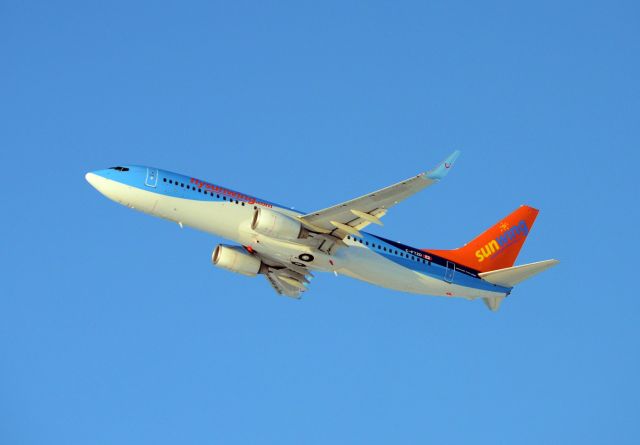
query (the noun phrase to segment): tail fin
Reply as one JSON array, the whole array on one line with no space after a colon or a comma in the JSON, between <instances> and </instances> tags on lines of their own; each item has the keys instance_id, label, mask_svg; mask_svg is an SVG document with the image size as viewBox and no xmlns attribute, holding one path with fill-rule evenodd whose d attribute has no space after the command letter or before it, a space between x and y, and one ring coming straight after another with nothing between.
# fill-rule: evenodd
<instances>
[{"instance_id":1,"label":"tail fin","mask_svg":"<svg viewBox=\"0 0 640 445\"><path fill-rule=\"evenodd\" d=\"M514 263L525 240L538 214L538 210L525 205L519 208L464 246L453 250L427 250L430 252L482 272L497 270L511 267Z\"/></svg>"}]
</instances>

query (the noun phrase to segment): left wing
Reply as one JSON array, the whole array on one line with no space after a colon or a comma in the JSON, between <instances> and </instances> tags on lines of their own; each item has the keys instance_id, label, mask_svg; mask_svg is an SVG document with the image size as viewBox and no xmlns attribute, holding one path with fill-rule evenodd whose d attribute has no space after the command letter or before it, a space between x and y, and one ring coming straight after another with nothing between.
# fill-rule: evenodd
<instances>
[{"instance_id":1,"label":"left wing","mask_svg":"<svg viewBox=\"0 0 640 445\"><path fill-rule=\"evenodd\" d=\"M416 176L374 192L328 208L299 217L300 221L306 226L313 231L332 235L338 238L342 239L349 234L360 236L359 230L372 223L382 225L380 218L386 214L388 209L403 200L444 178L459 155L460 151L455 151L435 168L430 171L422 173Z\"/></svg>"}]
</instances>

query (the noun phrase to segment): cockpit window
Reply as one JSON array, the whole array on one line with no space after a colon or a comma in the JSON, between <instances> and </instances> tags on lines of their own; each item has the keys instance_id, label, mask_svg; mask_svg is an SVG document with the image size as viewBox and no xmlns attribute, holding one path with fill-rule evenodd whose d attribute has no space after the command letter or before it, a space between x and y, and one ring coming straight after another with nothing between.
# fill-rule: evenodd
<instances>
[{"instance_id":1,"label":"cockpit window","mask_svg":"<svg viewBox=\"0 0 640 445\"><path fill-rule=\"evenodd\" d=\"M117 167L112 167L108 168L111 169L123 172L129 171L129 168L120 166L115 166Z\"/></svg>"}]
</instances>

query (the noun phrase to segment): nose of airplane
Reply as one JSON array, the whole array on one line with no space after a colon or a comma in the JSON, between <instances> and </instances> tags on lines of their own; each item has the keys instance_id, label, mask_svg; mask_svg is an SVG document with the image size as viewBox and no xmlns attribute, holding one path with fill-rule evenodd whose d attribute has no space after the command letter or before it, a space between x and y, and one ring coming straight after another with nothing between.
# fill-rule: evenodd
<instances>
[{"instance_id":1,"label":"nose of airplane","mask_svg":"<svg viewBox=\"0 0 640 445\"><path fill-rule=\"evenodd\" d=\"M85 178L89 184L93 186L95 188L97 188L98 180L99 180L99 176L92 172L88 172L87 174L86 172Z\"/></svg>"},{"instance_id":2,"label":"nose of airplane","mask_svg":"<svg viewBox=\"0 0 640 445\"><path fill-rule=\"evenodd\" d=\"M109 172L104 170L98 170L96 171L92 171L85 174L85 178L89 184L101 193L106 195L110 192L113 187L112 181L109 181Z\"/></svg>"}]
</instances>

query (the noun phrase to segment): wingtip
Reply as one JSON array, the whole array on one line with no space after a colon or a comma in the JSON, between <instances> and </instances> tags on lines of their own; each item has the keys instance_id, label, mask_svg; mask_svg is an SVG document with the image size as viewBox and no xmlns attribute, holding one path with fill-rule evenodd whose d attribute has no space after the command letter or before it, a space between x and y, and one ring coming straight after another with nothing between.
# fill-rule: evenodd
<instances>
[{"instance_id":1,"label":"wingtip","mask_svg":"<svg viewBox=\"0 0 640 445\"><path fill-rule=\"evenodd\" d=\"M434 180L439 180L445 177L453 166L456 160L460 154L460 150L456 150L449 155L446 159L435 168L426 174L427 178Z\"/></svg>"}]
</instances>

